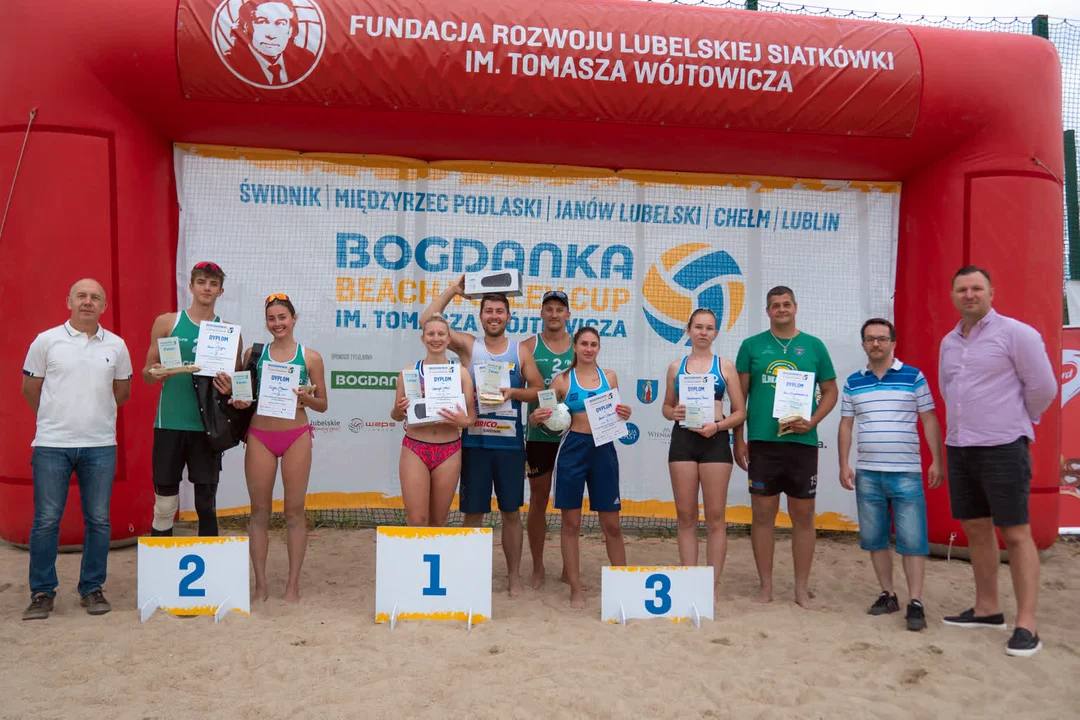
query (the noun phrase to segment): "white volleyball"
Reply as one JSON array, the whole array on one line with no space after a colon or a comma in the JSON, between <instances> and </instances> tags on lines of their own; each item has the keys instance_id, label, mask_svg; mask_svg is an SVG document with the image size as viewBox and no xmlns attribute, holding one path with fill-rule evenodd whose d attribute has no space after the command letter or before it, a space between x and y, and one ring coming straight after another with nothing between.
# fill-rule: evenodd
<instances>
[{"instance_id":1,"label":"white volleyball","mask_svg":"<svg viewBox=\"0 0 1080 720\"><path fill-rule=\"evenodd\" d=\"M570 427L571 421L571 415L567 406L563 403L560 403L553 409L552 414L541 423L550 430L557 433L562 433Z\"/></svg>"}]
</instances>

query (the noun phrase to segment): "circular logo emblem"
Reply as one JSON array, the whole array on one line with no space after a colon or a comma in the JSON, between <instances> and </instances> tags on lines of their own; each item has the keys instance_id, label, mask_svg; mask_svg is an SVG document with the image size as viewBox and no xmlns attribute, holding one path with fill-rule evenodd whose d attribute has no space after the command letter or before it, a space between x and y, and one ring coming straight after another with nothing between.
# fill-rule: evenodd
<instances>
[{"instance_id":1,"label":"circular logo emblem","mask_svg":"<svg viewBox=\"0 0 1080 720\"><path fill-rule=\"evenodd\" d=\"M358 418L353 418L349 424L349 430L354 433L359 433L364 427L364 423L362 419Z\"/></svg>"},{"instance_id":2,"label":"circular logo emblem","mask_svg":"<svg viewBox=\"0 0 1080 720\"><path fill-rule=\"evenodd\" d=\"M234 76L252 86L265 89L281 89L293 86L305 79L320 61L325 47L325 19L315 0L225 0L218 6L213 19L213 41L218 57Z\"/></svg>"},{"instance_id":3,"label":"circular logo emblem","mask_svg":"<svg viewBox=\"0 0 1080 720\"><path fill-rule=\"evenodd\" d=\"M628 434L618 440L625 445L632 445L638 441L640 434L640 430L634 423L626 422Z\"/></svg>"},{"instance_id":4,"label":"circular logo emblem","mask_svg":"<svg viewBox=\"0 0 1080 720\"><path fill-rule=\"evenodd\" d=\"M719 331L731 331L743 310L745 288L739 266L727 252L715 249L707 243L687 243L675 247L665 252L657 263L651 266L646 273L642 288L644 314L650 326L659 335L674 344L691 344L686 335L686 323L693 310L700 308L711 310L717 317Z\"/></svg>"}]
</instances>

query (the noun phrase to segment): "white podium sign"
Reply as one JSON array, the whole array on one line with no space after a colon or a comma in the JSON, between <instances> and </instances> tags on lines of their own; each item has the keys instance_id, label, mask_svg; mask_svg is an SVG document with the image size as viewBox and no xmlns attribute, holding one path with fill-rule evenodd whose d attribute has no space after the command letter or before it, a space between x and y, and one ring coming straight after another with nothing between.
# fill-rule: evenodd
<instances>
[{"instance_id":1,"label":"white podium sign","mask_svg":"<svg viewBox=\"0 0 1080 720\"><path fill-rule=\"evenodd\" d=\"M467 622L470 630L473 624L491 619L492 552L493 542L491 528L428 528L387 526L377 528L376 568L376 623L390 622L392 629L398 620L455 620Z\"/></svg>"},{"instance_id":2,"label":"white podium sign","mask_svg":"<svg viewBox=\"0 0 1080 720\"><path fill-rule=\"evenodd\" d=\"M141 621L145 622L157 609L181 616L212 615L217 623L230 610L246 615L250 613L249 548L247 537L225 536L217 537L139 537L137 562L138 568L137 595Z\"/></svg>"},{"instance_id":3,"label":"white podium sign","mask_svg":"<svg viewBox=\"0 0 1080 720\"><path fill-rule=\"evenodd\" d=\"M602 570L602 621L625 624L628 619L665 618L677 622L691 621L700 628L700 618L714 619L714 576L712 567L691 567L671 566L644 567L636 566L616 567L604 566Z\"/></svg>"}]
</instances>

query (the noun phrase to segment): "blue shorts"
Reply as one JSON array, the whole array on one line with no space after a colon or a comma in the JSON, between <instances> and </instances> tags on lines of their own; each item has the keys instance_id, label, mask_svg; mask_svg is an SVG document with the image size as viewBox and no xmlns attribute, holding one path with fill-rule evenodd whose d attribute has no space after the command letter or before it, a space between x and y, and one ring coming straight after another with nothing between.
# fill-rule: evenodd
<instances>
[{"instance_id":1,"label":"blue shorts","mask_svg":"<svg viewBox=\"0 0 1080 720\"><path fill-rule=\"evenodd\" d=\"M869 551L887 550L890 545L890 528L895 524L896 550L901 555L924 556L929 554L928 531L925 497L921 472L893 472L856 470L856 488L861 549Z\"/></svg>"},{"instance_id":2,"label":"blue shorts","mask_svg":"<svg viewBox=\"0 0 1080 720\"><path fill-rule=\"evenodd\" d=\"M524 505L525 449L497 449L461 447L461 472L459 492L459 510L466 514L486 513L491 512L491 499L493 488L497 498L499 510L503 512L516 512Z\"/></svg>"},{"instance_id":3,"label":"blue shorts","mask_svg":"<svg viewBox=\"0 0 1080 720\"><path fill-rule=\"evenodd\" d=\"M615 443L608 443L599 447L594 446L592 435L569 431L563 438L556 458L553 479L555 509L581 509L586 484L589 492L590 510L597 512L618 512L621 506L619 494L619 465Z\"/></svg>"}]
</instances>

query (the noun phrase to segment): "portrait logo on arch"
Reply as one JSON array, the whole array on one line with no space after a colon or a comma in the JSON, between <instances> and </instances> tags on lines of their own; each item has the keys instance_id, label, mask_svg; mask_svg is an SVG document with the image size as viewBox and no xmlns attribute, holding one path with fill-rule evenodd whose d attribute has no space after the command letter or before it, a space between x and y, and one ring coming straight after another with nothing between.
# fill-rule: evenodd
<instances>
[{"instance_id":1,"label":"portrait logo on arch","mask_svg":"<svg viewBox=\"0 0 1080 720\"><path fill-rule=\"evenodd\" d=\"M731 255L706 243L685 243L667 250L647 271L642 285L643 311L649 326L661 337L674 344L686 345L690 343L686 330L686 324L691 313L698 308L710 309L716 315L720 332L730 331L742 314L745 296L745 285L740 267Z\"/></svg>"},{"instance_id":2,"label":"portrait logo on arch","mask_svg":"<svg viewBox=\"0 0 1080 720\"><path fill-rule=\"evenodd\" d=\"M215 11L212 26L213 43L219 59L234 76L251 86L273 90L291 87L307 78L321 60L325 47L325 20L321 9L315 0L224 0Z\"/></svg>"}]
</instances>

